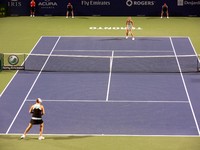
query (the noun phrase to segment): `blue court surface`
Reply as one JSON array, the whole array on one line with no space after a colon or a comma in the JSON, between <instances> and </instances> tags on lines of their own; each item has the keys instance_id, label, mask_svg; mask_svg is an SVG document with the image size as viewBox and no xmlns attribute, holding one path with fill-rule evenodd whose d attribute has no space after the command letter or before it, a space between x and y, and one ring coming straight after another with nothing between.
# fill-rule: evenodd
<instances>
[{"instance_id":1,"label":"blue court surface","mask_svg":"<svg viewBox=\"0 0 200 150\"><path fill-rule=\"evenodd\" d=\"M112 70L103 72L78 72L74 71L70 72L59 71L55 72L42 71L48 63L48 56L42 66L41 71L27 71L21 70L17 72L11 81L2 93L0 99L0 134L22 134L29 122L31 116L28 112L30 106L35 103L35 99L39 97L43 99L43 104L47 113L43 118L45 123L44 134L69 134L98 135L102 134L109 135L144 135L173 136L199 136L200 132L199 128L200 122L200 100L199 96L200 84L200 72L181 72L182 64L181 59L177 59L177 55L196 55L193 45L189 37L136 37L134 41L120 37L58 37L49 37L43 36L38 41L32 50L30 54L65 55L76 55L104 57L125 56L162 56L173 55L180 73L160 73L162 72L147 73L137 72L139 73L129 72L127 70L120 72L112 72ZM39 127L35 125L30 132L34 134L38 133ZM165 67L171 67L170 62L165 64ZM135 66L133 64L125 63L125 65ZM101 68L97 64L94 68ZM114 65L109 67L117 69Z\"/></svg>"}]
</instances>

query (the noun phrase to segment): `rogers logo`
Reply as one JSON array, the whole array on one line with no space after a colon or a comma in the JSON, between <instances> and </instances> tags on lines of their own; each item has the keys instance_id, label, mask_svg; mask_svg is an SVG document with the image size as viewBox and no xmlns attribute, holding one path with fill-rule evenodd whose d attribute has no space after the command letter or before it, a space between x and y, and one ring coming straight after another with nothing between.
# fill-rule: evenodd
<instances>
[{"instance_id":1,"label":"rogers logo","mask_svg":"<svg viewBox=\"0 0 200 150\"><path fill-rule=\"evenodd\" d=\"M127 6L130 7L133 5L138 6L151 6L155 5L155 1L145 1L131 0L127 0L126 3Z\"/></svg>"},{"instance_id":2,"label":"rogers logo","mask_svg":"<svg viewBox=\"0 0 200 150\"><path fill-rule=\"evenodd\" d=\"M126 3L127 6L130 7L133 5L133 1L131 0L127 0Z\"/></svg>"}]
</instances>

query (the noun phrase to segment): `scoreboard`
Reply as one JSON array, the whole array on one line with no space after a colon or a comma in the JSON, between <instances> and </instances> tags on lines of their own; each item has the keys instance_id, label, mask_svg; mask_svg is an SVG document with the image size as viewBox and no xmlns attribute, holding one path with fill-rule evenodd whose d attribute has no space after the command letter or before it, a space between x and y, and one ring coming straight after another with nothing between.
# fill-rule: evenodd
<instances>
[{"instance_id":1,"label":"scoreboard","mask_svg":"<svg viewBox=\"0 0 200 150\"><path fill-rule=\"evenodd\" d=\"M6 15L6 6L2 4L0 4L0 17L5 17Z\"/></svg>"}]
</instances>

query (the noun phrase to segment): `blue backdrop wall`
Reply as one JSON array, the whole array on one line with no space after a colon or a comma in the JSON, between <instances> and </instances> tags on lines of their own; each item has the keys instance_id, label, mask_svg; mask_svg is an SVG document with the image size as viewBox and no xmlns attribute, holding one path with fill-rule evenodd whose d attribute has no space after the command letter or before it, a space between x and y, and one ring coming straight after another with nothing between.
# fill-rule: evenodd
<instances>
[{"instance_id":1,"label":"blue backdrop wall","mask_svg":"<svg viewBox=\"0 0 200 150\"><path fill-rule=\"evenodd\" d=\"M200 16L200 0L35 0L37 5L36 8L36 14L41 16L46 15L56 15L60 16L60 15L64 16L66 13L66 8L69 1L73 4L74 8L75 15L80 16L89 16L93 15L108 16L160 16L161 11L161 7L165 1L169 7L170 16ZM30 0L0 0L0 4L4 4L7 8L7 15L17 15L22 16L29 15L29 10L30 10L29 6Z\"/></svg>"}]
</instances>

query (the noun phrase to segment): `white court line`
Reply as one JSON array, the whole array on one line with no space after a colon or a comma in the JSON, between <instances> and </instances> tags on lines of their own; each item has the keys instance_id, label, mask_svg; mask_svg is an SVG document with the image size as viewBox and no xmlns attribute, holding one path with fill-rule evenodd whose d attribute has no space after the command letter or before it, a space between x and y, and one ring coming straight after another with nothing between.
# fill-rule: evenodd
<instances>
[{"instance_id":1,"label":"white court line","mask_svg":"<svg viewBox=\"0 0 200 150\"><path fill-rule=\"evenodd\" d=\"M147 50L111 50L109 49L105 50L107 49L99 50L88 50L80 49L70 50L65 49L61 50L54 50L54 52L58 51L59 53L59 51L64 52L113 52L111 51L120 52L134 52L138 53L136 52L149 53L173 53L173 51L167 50L162 50L164 51L160 50L161 51L155 50L149 50L149 48L147 52Z\"/></svg>"},{"instance_id":2,"label":"white court line","mask_svg":"<svg viewBox=\"0 0 200 150\"><path fill-rule=\"evenodd\" d=\"M64 38L67 37L98 37L96 38L100 37L99 38L103 37L107 38L108 37L113 38L111 37L117 38L115 37L125 38L125 36L93 36L84 35L80 36L61 36L61 38L64 37ZM165 38L169 39L169 37L170 36L134 36L137 38L137 37L140 38ZM188 36L171 36L170 37L177 38L188 38ZM45 37L59 37L55 35L56 36L42 36Z\"/></svg>"},{"instance_id":3,"label":"white court line","mask_svg":"<svg viewBox=\"0 0 200 150\"><path fill-rule=\"evenodd\" d=\"M71 55L55 54L51 54L51 57L76 57L80 58L78 57L87 58L114 58L112 59L117 58L167 58L165 57L171 58L175 58L175 56L174 54L172 55L173 54L169 55L151 55L153 56L149 55L148 56L146 55L133 55L135 56L129 55L128 56L126 55L127 56L121 55L122 56L118 55L114 56L115 55L111 56L113 55L109 56L108 55L106 56L107 55L102 56L94 55L73 55L75 54ZM197 55L177 55L176 57L190 57L195 56ZM48 54L31 54L32 56L36 55L34 56L43 56L48 57ZM113 50L112 52L114 52Z\"/></svg>"},{"instance_id":4,"label":"white court line","mask_svg":"<svg viewBox=\"0 0 200 150\"><path fill-rule=\"evenodd\" d=\"M108 100L110 101L106 100L61 100L61 99L56 100L50 99L52 100L48 99L48 100L46 99L42 101L45 102L72 102L77 103L75 102L82 103L109 103L107 102L112 103L190 103L187 101L174 101L166 100L156 101L140 100ZM34 99L28 99L25 101L29 102L27 101L33 102L36 100Z\"/></svg>"},{"instance_id":5,"label":"white court line","mask_svg":"<svg viewBox=\"0 0 200 150\"><path fill-rule=\"evenodd\" d=\"M4 93L8 87L15 77L19 71L18 69L11 79L4 89L0 95L0 99L1 97ZM42 38L41 36L39 39L30 52L31 54L32 52L35 48Z\"/></svg>"},{"instance_id":6,"label":"white court line","mask_svg":"<svg viewBox=\"0 0 200 150\"><path fill-rule=\"evenodd\" d=\"M106 96L106 100L107 102L109 98L110 86L111 82L112 72L113 61L114 51L112 51L112 55L110 59L110 68L108 81L107 92Z\"/></svg>"},{"instance_id":7,"label":"white court line","mask_svg":"<svg viewBox=\"0 0 200 150\"><path fill-rule=\"evenodd\" d=\"M40 76L42 72L42 71L47 63L57 44L60 39L60 37L59 37L53 47L50 53L43 66L42 67L42 68L38 74L30 89L25 98L19 109L10 125L8 129L7 130L6 134L8 134L12 126L16 119L22 108L25 103L25 102L32 90Z\"/></svg>"},{"instance_id":8,"label":"white court line","mask_svg":"<svg viewBox=\"0 0 200 150\"><path fill-rule=\"evenodd\" d=\"M187 96L187 98L189 102L189 103L192 113L196 127L199 135L200 137L200 131L198 123L196 117L193 107L191 101L187 87L185 81L183 74L181 70L180 64L178 59L177 56L175 48L171 37L170 38L171 46L172 46L174 53L176 57L176 60L178 65L179 71L180 69L180 74L184 88Z\"/></svg>"},{"instance_id":9,"label":"white court line","mask_svg":"<svg viewBox=\"0 0 200 150\"><path fill-rule=\"evenodd\" d=\"M172 138L176 137L183 138L199 138L199 136L197 135L152 135L154 134L150 135L142 135L134 134L136 135L132 134L91 134L93 133L89 134L69 134L71 133L67 134L45 134L45 133L42 135L49 136L61 136L59 137L69 136L82 137L87 136L87 137L89 136L94 137L105 136L112 137L110 136L117 137L165 137ZM0 135L5 136L3 135L8 135L19 136L23 134L21 133L11 133L7 134L3 133L0 133ZM38 136L38 134L31 134L31 133L26 136ZM49 138L47 137L46 137L47 139Z\"/></svg>"}]
</instances>

